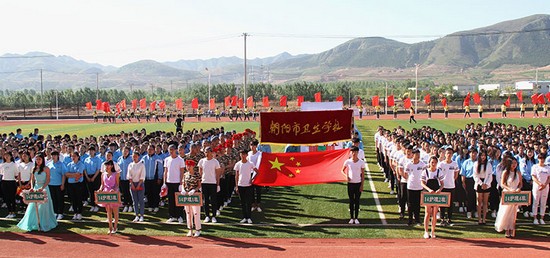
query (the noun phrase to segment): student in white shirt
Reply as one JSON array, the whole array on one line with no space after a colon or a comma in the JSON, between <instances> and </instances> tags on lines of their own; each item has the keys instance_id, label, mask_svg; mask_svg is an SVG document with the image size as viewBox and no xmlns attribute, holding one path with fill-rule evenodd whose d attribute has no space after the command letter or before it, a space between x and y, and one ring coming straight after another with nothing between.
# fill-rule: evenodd
<instances>
[{"instance_id":1,"label":"student in white shirt","mask_svg":"<svg viewBox=\"0 0 550 258\"><path fill-rule=\"evenodd\" d=\"M455 197L454 191L456 186L455 182L459 174L459 170L458 163L452 160L452 158L454 151L452 147L448 147L445 151L445 156L443 161L439 162L438 167L441 171L442 176L443 174L444 186L442 192L446 192L450 193L451 202L449 207L441 207L441 226L449 226L453 225L452 221Z\"/></svg>"},{"instance_id":2,"label":"student in white shirt","mask_svg":"<svg viewBox=\"0 0 550 258\"><path fill-rule=\"evenodd\" d=\"M250 143L250 147L251 149L248 153L248 159L251 163L253 165L256 167L260 166L258 162L261 157L262 152L258 150L258 147L259 141L255 139ZM262 193L261 191L263 187L259 186L252 186L252 205L251 209L262 213L262 209L260 205L261 203L261 197Z\"/></svg>"},{"instance_id":3,"label":"student in white shirt","mask_svg":"<svg viewBox=\"0 0 550 258\"><path fill-rule=\"evenodd\" d=\"M349 201L350 219L349 224L359 224L358 217L360 200L361 192L363 191L364 179L365 161L358 159L359 148L355 146L351 147L352 158L345 161L341 172L347 175L348 183L348 193Z\"/></svg>"},{"instance_id":4,"label":"student in white shirt","mask_svg":"<svg viewBox=\"0 0 550 258\"><path fill-rule=\"evenodd\" d=\"M217 204L217 193L219 186L219 175L223 172L223 168L220 165L217 159L214 158L214 154L211 147L205 147L206 157L200 160L198 164L199 170L199 174L202 175L201 183L203 196L205 216L206 216L204 223L209 223L207 222L217 223L215 216L218 209Z\"/></svg>"},{"instance_id":5,"label":"student in white shirt","mask_svg":"<svg viewBox=\"0 0 550 258\"><path fill-rule=\"evenodd\" d=\"M183 209L176 207L175 198L175 193L179 191L179 187L181 183L183 178L185 165L185 161L176 152L178 146L170 145L169 148L170 155L164 161L164 181L168 189L169 211L169 215L170 217L167 222L173 222L177 220L180 224L183 223Z\"/></svg>"},{"instance_id":6,"label":"student in white shirt","mask_svg":"<svg viewBox=\"0 0 550 258\"><path fill-rule=\"evenodd\" d=\"M414 147L407 145L404 153L398 153L396 157L397 163L399 188L398 195L399 210L400 214L399 219L402 220L404 219L406 208L408 198L407 179L403 176L404 170L404 166L412 160L413 156L412 151Z\"/></svg>"},{"instance_id":7,"label":"student in white shirt","mask_svg":"<svg viewBox=\"0 0 550 258\"><path fill-rule=\"evenodd\" d=\"M546 157L546 153L540 153L538 156L539 163L537 165L533 165L531 172L534 184L532 189L533 199L533 204L532 211L534 219L533 223L536 225L540 224L544 225L545 223L544 218L546 210L546 205L548 197L549 192L550 176L550 167L544 164ZM540 220L541 221L537 220L537 215L540 215ZM540 213L538 212L540 207Z\"/></svg>"},{"instance_id":8,"label":"student in white shirt","mask_svg":"<svg viewBox=\"0 0 550 258\"><path fill-rule=\"evenodd\" d=\"M144 191L145 171L145 167L144 163L140 160L140 156L139 151L133 151L132 158L133 162L128 165L127 179L129 182L131 195L133 200L135 216L136 216L133 222L144 222L144 197L145 189Z\"/></svg>"},{"instance_id":9,"label":"student in white shirt","mask_svg":"<svg viewBox=\"0 0 550 258\"><path fill-rule=\"evenodd\" d=\"M234 166L234 170L236 171L235 177L235 181L237 182L235 189L236 193L238 193L241 200L241 209L242 207L243 218L239 223L245 223L252 224L251 215L253 196L252 176L253 172L257 170L254 164L248 160L248 154L250 153L243 149L240 153L241 160L237 162Z\"/></svg>"},{"instance_id":10,"label":"student in white shirt","mask_svg":"<svg viewBox=\"0 0 550 258\"><path fill-rule=\"evenodd\" d=\"M3 156L3 163L0 163L0 175L2 175L1 189L2 189L4 201L7 206L8 210L8 215L5 217L9 219L15 218L16 214L16 195L17 187L16 178L19 177L19 172L18 168L16 164L13 160L12 152L6 152Z\"/></svg>"},{"instance_id":11,"label":"student in white shirt","mask_svg":"<svg viewBox=\"0 0 550 258\"><path fill-rule=\"evenodd\" d=\"M407 180L407 191L408 199L407 197L408 212L409 218L408 225L413 225L413 223L420 224L420 200L421 192L423 188L421 182L422 174L426 167L426 164L420 161L420 151L417 149L412 150L413 157L412 161L404 165L404 168L401 176ZM414 216L414 222L412 221Z\"/></svg>"},{"instance_id":12,"label":"student in white shirt","mask_svg":"<svg viewBox=\"0 0 550 258\"><path fill-rule=\"evenodd\" d=\"M422 175L422 180L421 182L423 189L430 193L439 193L443 190L444 186L444 178L440 168L438 168L438 160L437 156L431 156L429 160L429 168L425 169ZM424 237L425 239L430 238L436 238L435 233L435 229L437 220L436 217L438 209L434 206L425 206L424 230L425 228ZM428 233L430 221L431 217L431 234Z\"/></svg>"},{"instance_id":13,"label":"student in white shirt","mask_svg":"<svg viewBox=\"0 0 550 258\"><path fill-rule=\"evenodd\" d=\"M485 150L481 150L478 157L478 160L474 162L473 169L474 188L477 194L477 203L478 225L486 225L486 218L488 210L488 201L492 179L492 165L488 161L487 154Z\"/></svg>"}]
</instances>

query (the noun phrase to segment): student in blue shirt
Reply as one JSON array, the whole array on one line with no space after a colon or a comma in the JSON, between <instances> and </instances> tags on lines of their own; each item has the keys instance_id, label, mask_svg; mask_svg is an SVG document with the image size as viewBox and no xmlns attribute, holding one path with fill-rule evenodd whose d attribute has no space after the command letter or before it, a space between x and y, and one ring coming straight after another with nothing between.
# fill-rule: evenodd
<instances>
[{"instance_id":1,"label":"student in blue shirt","mask_svg":"<svg viewBox=\"0 0 550 258\"><path fill-rule=\"evenodd\" d=\"M83 176L85 169L84 163L80 161L80 157L79 153L75 151L72 155L72 160L67 166L67 172L63 176L61 187L62 192L65 188L65 182L69 183L67 184L67 190L74 212L73 220L82 220L82 210L83 204L82 195L84 190L83 183ZM68 180L66 181L66 177Z\"/></svg>"},{"instance_id":2,"label":"student in blue shirt","mask_svg":"<svg viewBox=\"0 0 550 258\"><path fill-rule=\"evenodd\" d=\"M51 196L55 215L56 213L57 220L63 219L64 207L64 195L61 189L62 181L67 169L64 163L59 160L59 152L54 150L51 154L52 159L53 160L46 165L50 168L50 181L48 185Z\"/></svg>"},{"instance_id":3,"label":"student in blue shirt","mask_svg":"<svg viewBox=\"0 0 550 258\"><path fill-rule=\"evenodd\" d=\"M519 168L521 172L522 176L522 191L527 191L531 192L532 190L533 184L531 172L533 164L534 165L538 163L534 156L534 151L532 148L528 148L525 156L519 160ZM528 206L521 206L521 210L526 218L530 216L532 217L532 204Z\"/></svg>"},{"instance_id":4,"label":"student in blue shirt","mask_svg":"<svg viewBox=\"0 0 550 258\"><path fill-rule=\"evenodd\" d=\"M19 139L20 140L24 138L24 136L22 134L22 129L20 128L19 127L16 131L15 138Z\"/></svg>"},{"instance_id":5,"label":"student in blue shirt","mask_svg":"<svg viewBox=\"0 0 550 258\"><path fill-rule=\"evenodd\" d=\"M476 193L474 187L475 182L473 178L474 168L474 164L477 160L478 150L475 148L470 148L470 158L464 161L461 167L460 175L462 176L462 185L466 193L467 218L472 218L472 213L476 208Z\"/></svg>"},{"instance_id":6,"label":"student in blue shirt","mask_svg":"<svg viewBox=\"0 0 550 258\"><path fill-rule=\"evenodd\" d=\"M146 175L145 182L145 194L148 200L148 204L149 212L158 212L159 208L160 197L159 195L161 190L163 175L164 175L163 160L159 156L155 154L155 148L153 145L149 145L147 151L147 155L143 156L142 161L145 166Z\"/></svg>"},{"instance_id":7,"label":"student in blue shirt","mask_svg":"<svg viewBox=\"0 0 550 258\"><path fill-rule=\"evenodd\" d=\"M132 212L133 210L132 198L130 192L130 183L127 177L129 163L130 164L133 162L132 155L130 155L130 149L127 145L122 152L122 156L118 158L117 163L121 170L120 177L120 183L119 185L120 189L123 208L123 212Z\"/></svg>"},{"instance_id":8,"label":"student in blue shirt","mask_svg":"<svg viewBox=\"0 0 550 258\"><path fill-rule=\"evenodd\" d=\"M90 200L90 206L91 204L90 212L97 212L99 209L95 202L95 193L99 188L101 184L101 175L100 171L102 162L96 155L96 150L93 146L89 148L88 157L84 160L85 170L85 174L84 174L88 197Z\"/></svg>"}]
</instances>

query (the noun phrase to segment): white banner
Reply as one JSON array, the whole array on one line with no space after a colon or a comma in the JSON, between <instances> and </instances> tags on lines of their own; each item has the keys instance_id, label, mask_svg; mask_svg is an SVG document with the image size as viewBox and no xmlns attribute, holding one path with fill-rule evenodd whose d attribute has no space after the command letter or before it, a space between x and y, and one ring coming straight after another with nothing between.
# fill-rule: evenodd
<instances>
[{"instance_id":1,"label":"white banner","mask_svg":"<svg viewBox=\"0 0 550 258\"><path fill-rule=\"evenodd\" d=\"M301 111L314 111L333 110L342 110L343 108L343 102L337 101L339 102L302 102L301 105Z\"/></svg>"}]
</instances>

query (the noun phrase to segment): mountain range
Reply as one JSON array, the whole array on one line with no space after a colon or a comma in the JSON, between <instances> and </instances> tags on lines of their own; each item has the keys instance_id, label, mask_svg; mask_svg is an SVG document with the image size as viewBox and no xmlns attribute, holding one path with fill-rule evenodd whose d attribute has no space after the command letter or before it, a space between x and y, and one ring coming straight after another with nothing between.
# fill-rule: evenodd
<instances>
[{"instance_id":1,"label":"mountain range","mask_svg":"<svg viewBox=\"0 0 550 258\"><path fill-rule=\"evenodd\" d=\"M411 44L380 37L355 38L326 51L315 54L292 55L286 52L272 57L249 59L249 81L254 82L260 81L278 83L297 81L366 80L391 80L412 79L415 73L411 73L417 63L420 68L419 72L423 79L431 79L439 83L467 84L501 82L507 83L529 76L531 71L538 67L543 77L545 71L550 71L550 15L541 14L503 22L481 28L453 33L438 39ZM80 60L67 56L53 56L46 53L33 52L23 55L7 54L0 56L0 89L36 88L40 83L40 72L42 68L43 78L46 88L95 87L98 79L101 87L116 88L154 84L161 87L185 85L192 83L206 83L210 72L212 83L226 82L231 83L242 83L243 73L243 60L238 57L223 57L204 60L183 60L162 63L152 60L141 60L121 67L105 66Z\"/></svg>"}]
</instances>

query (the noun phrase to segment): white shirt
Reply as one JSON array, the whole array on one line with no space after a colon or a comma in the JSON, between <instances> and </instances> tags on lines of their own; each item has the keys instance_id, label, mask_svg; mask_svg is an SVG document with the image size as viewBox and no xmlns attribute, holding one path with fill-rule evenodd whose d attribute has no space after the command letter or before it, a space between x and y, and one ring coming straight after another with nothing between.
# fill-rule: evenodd
<instances>
[{"instance_id":1,"label":"white shirt","mask_svg":"<svg viewBox=\"0 0 550 258\"><path fill-rule=\"evenodd\" d=\"M547 180L549 176L550 178L550 166L546 166L542 167L538 164L536 164L532 166L531 170L531 174L534 178L535 176L543 185ZM535 187L533 187L533 190L535 190Z\"/></svg>"},{"instance_id":2,"label":"white shirt","mask_svg":"<svg viewBox=\"0 0 550 258\"><path fill-rule=\"evenodd\" d=\"M473 178L475 182L474 187L474 189L477 189L479 185L485 184L489 186L490 187L491 186L492 178L492 165L487 162L487 166L481 166L481 171L478 171L478 161L477 161L472 165L474 166L473 171ZM485 169L483 168L486 167Z\"/></svg>"},{"instance_id":3,"label":"white shirt","mask_svg":"<svg viewBox=\"0 0 550 258\"><path fill-rule=\"evenodd\" d=\"M169 183L181 183L182 173L181 169L185 167L185 163L184 159L179 156L176 156L176 158L171 158L173 157L169 156L164 160L164 168L165 168L167 172L166 177L166 182Z\"/></svg>"},{"instance_id":4,"label":"white shirt","mask_svg":"<svg viewBox=\"0 0 550 258\"><path fill-rule=\"evenodd\" d=\"M398 165L398 169L402 168L404 169L406 164L413 161L411 160L413 159L408 159L404 153L402 155L398 157L397 161ZM403 183L407 183L407 179L406 179L403 177L402 176L400 182Z\"/></svg>"},{"instance_id":5,"label":"white shirt","mask_svg":"<svg viewBox=\"0 0 550 258\"><path fill-rule=\"evenodd\" d=\"M115 172L120 173L121 171L119 164L113 160L113 161ZM103 173L107 173L105 163L104 161L101 165L100 172ZM90 173L90 176L94 175L92 174L94 173Z\"/></svg>"},{"instance_id":6,"label":"white shirt","mask_svg":"<svg viewBox=\"0 0 550 258\"><path fill-rule=\"evenodd\" d=\"M143 162L139 161L138 163L133 162L128 165L127 180L129 180L132 182L136 183L140 181L141 180L145 181L145 166Z\"/></svg>"},{"instance_id":7,"label":"white shirt","mask_svg":"<svg viewBox=\"0 0 550 258\"><path fill-rule=\"evenodd\" d=\"M422 190L423 188L421 183L423 170L424 171L426 168L426 164L420 160L418 164L414 164L411 159L411 161L405 164L404 169L404 173L408 174L407 183L407 189L410 190Z\"/></svg>"},{"instance_id":8,"label":"white shirt","mask_svg":"<svg viewBox=\"0 0 550 258\"><path fill-rule=\"evenodd\" d=\"M364 161L360 159L356 162L353 162L353 159L349 159L344 162L344 166L348 167L347 168L347 172L348 182L351 183L361 183L363 179L362 177L362 173L365 167L365 163Z\"/></svg>"},{"instance_id":9,"label":"white shirt","mask_svg":"<svg viewBox=\"0 0 550 258\"><path fill-rule=\"evenodd\" d=\"M26 182L30 181L31 176L33 168L34 168L34 163L32 162L26 163L20 162L18 165L19 175L20 173L20 179L22 182Z\"/></svg>"},{"instance_id":10,"label":"white shirt","mask_svg":"<svg viewBox=\"0 0 550 258\"><path fill-rule=\"evenodd\" d=\"M1 163L0 166L0 173L3 177L2 176L2 180L7 181L15 181L15 177L19 175L19 170L17 164L13 162L8 162L10 163Z\"/></svg>"},{"instance_id":11,"label":"white shirt","mask_svg":"<svg viewBox=\"0 0 550 258\"><path fill-rule=\"evenodd\" d=\"M217 184L216 175L216 169L220 169L220 165L217 159L212 158L214 159L209 160L206 158L204 158L200 160L198 164L199 168L202 168L202 179L201 183L206 184Z\"/></svg>"},{"instance_id":12,"label":"white shirt","mask_svg":"<svg viewBox=\"0 0 550 258\"><path fill-rule=\"evenodd\" d=\"M260 166L259 165L258 161L261 155L261 152L259 151L255 152L257 153L255 154L254 155L252 151L249 151L248 154L248 159L255 167Z\"/></svg>"},{"instance_id":13,"label":"white shirt","mask_svg":"<svg viewBox=\"0 0 550 258\"><path fill-rule=\"evenodd\" d=\"M447 189L453 189L456 187L455 182L455 172L458 173L459 168L457 162L453 161L449 164L444 161L440 162L439 162L437 167L441 169L441 173L443 177L444 184L444 188Z\"/></svg>"},{"instance_id":14,"label":"white shirt","mask_svg":"<svg viewBox=\"0 0 550 258\"><path fill-rule=\"evenodd\" d=\"M239 161L235 164L234 169L237 173L238 171L238 179L237 186L244 187L252 186L251 185L251 179L255 166L250 162L243 163L242 161Z\"/></svg>"}]
</instances>

